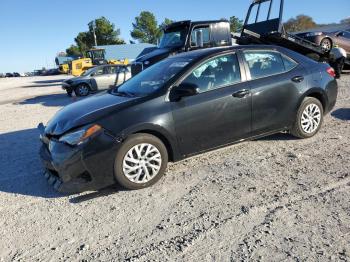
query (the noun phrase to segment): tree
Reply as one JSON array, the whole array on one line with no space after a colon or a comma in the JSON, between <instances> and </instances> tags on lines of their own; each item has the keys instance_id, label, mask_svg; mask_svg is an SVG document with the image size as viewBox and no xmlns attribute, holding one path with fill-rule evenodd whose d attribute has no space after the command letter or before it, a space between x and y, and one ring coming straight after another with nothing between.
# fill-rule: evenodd
<instances>
[{"instance_id":1,"label":"tree","mask_svg":"<svg viewBox=\"0 0 350 262\"><path fill-rule=\"evenodd\" d=\"M71 45L66 51L67 55L78 56L83 56L87 50L91 49L95 44L94 39L94 35L93 30L94 32L93 24L95 24L95 33L98 46L99 45L111 45L115 44L117 45L121 44L125 44L125 41L119 37L120 33L120 29L115 29L115 25L108 20L106 17L101 17L97 19L88 23L88 29L90 30L84 32L80 32L74 40L76 45Z\"/></svg>"},{"instance_id":2,"label":"tree","mask_svg":"<svg viewBox=\"0 0 350 262\"><path fill-rule=\"evenodd\" d=\"M131 32L131 37L140 42L143 43L157 44L157 41L161 34L161 32L158 25L154 14L148 11L142 11L139 16L135 17L135 21L136 22L132 23L133 29Z\"/></svg>"},{"instance_id":3,"label":"tree","mask_svg":"<svg viewBox=\"0 0 350 262\"><path fill-rule=\"evenodd\" d=\"M125 42L123 39L119 38L120 34L120 30L119 28L115 29L115 25L109 21L109 20L104 17L99 18L95 20L96 27L95 31L98 45L116 45L125 44ZM89 23L89 30L90 36L93 36L93 32L92 23Z\"/></svg>"},{"instance_id":4,"label":"tree","mask_svg":"<svg viewBox=\"0 0 350 262\"><path fill-rule=\"evenodd\" d=\"M231 32L240 32L242 29L243 25L243 21L241 20L235 16L231 16L229 20L230 24L230 28Z\"/></svg>"},{"instance_id":5,"label":"tree","mask_svg":"<svg viewBox=\"0 0 350 262\"><path fill-rule=\"evenodd\" d=\"M170 24L174 23L175 21L168 18L165 18L163 22L160 24L159 29L162 30L167 26Z\"/></svg>"},{"instance_id":6,"label":"tree","mask_svg":"<svg viewBox=\"0 0 350 262\"><path fill-rule=\"evenodd\" d=\"M82 56L82 55L78 46L74 45L71 45L70 47L66 49L66 52L67 56L77 57Z\"/></svg>"},{"instance_id":7,"label":"tree","mask_svg":"<svg viewBox=\"0 0 350 262\"><path fill-rule=\"evenodd\" d=\"M317 26L317 25L310 16L304 15L299 15L295 18L293 18L289 19L285 24L284 22L284 27L287 32L295 32L307 30L313 28Z\"/></svg>"}]
</instances>

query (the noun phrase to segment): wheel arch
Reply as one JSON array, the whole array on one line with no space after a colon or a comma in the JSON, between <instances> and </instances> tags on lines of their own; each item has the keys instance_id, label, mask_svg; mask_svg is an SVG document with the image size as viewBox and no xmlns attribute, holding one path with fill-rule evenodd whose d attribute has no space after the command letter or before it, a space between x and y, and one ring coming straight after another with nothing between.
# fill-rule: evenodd
<instances>
[{"instance_id":1,"label":"wheel arch","mask_svg":"<svg viewBox=\"0 0 350 262\"><path fill-rule=\"evenodd\" d=\"M129 136L135 134L143 133L152 135L156 137L162 141L166 148L168 153L169 161L173 162L177 161L181 159L181 156L178 149L177 142L176 138L169 131L162 127L157 125L151 124L143 124L141 125L132 127L127 130L124 130L122 137L123 141L124 140Z\"/></svg>"},{"instance_id":2,"label":"wheel arch","mask_svg":"<svg viewBox=\"0 0 350 262\"><path fill-rule=\"evenodd\" d=\"M326 94L324 90L320 88L313 88L309 90L308 90L301 98L299 102L298 107L299 108L303 100L307 97L312 97L317 99L321 102L323 109L324 113L326 111L327 107L327 98Z\"/></svg>"},{"instance_id":3,"label":"wheel arch","mask_svg":"<svg viewBox=\"0 0 350 262\"><path fill-rule=\"evenodd\" d=\"M322 45L322 43L325 39L329 40L331 44L331 48L333 48L334 44L334 43L331 37L327 36L323 37L320 41L320 45Z\"/></svg>"},{"instance_id":4,"label":"wheel arch","mask_svg":"<svg viewBox=\"0 0 350 262\"><path fill-rule=\"evenodd\" d=\"M75 88L79 86L80 85L87 85L88 86L90 90L92 90L91 83L90 85L89 81L79 81L75 83L74 82L73 88Z\"/></svg>"},{"instance_id":5,"label":"wheel arch","mask_svg":"<svg viewBox=\"0 0 350 262\"><path fill-rule=\"evenodd\" d=\"M134 134L138 134L142 133L152 135L156 137L162 141L166 148L168 153L168 157L170 161L174 161L174 154L173 147L171 143L165 135L160 132L156 130L150 129L144 129L133 133Z\"/></svg>"}]
</instances>

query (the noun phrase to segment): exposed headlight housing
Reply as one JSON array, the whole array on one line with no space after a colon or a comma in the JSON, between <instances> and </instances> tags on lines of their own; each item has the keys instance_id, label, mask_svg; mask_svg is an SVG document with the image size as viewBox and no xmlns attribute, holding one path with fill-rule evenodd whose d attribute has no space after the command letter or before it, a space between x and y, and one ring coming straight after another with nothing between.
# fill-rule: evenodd
<instances>
[{"instance_id":1,"label":"exposed headlight housing","mask_svg":"<svg viewBox=\"0 0 350 262\"><path fill-rule=\"evenodd\" d=\"M72 132L66 134L61 137L60 137L59 141L73 146L82 144L83 143L87 141L88 139L102 130L102 127L98 125L91 125L93 126L88 126Z\"/></svg>"},{"instance_id":2,"label":"exposed headlight housing","mask_svg":"<svg viewBox=\"0 0 350 262\"><path fill-rule=\"evenodd\" d=\"M306 36L306 37L310 37L323 35L323 33L321 32L309 32L311 33L307 33Z\"/></svg>"}]
</instances>

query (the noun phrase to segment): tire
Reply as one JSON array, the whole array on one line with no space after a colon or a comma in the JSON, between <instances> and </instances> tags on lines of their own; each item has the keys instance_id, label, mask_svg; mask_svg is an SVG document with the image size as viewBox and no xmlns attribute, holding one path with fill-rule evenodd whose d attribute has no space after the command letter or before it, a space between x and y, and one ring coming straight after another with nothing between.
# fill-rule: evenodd
<instances>
[{"instance_id":1,"label":"tire","mask_svg":"<svg viewBox=\"0 0 350 262\"><path fill-rule=\"evenodd\" d=\"M298 110L294 126L291 132L292 135L299 138L310 138L317 134L322 126L323 120L323 107L321 103L318 99L311 97L306 97L301 104Z\"/></svg>"},{"instance_id":2,"label":"tire","mask_svg":"<svg viewBox=\"0 0 350 262\"><path fill-rule=\"evenodd\" d=\"M86 84L81 84L79 85L74 89L76 96L82 97L86 96L90 94L90 87Z\"/></svg>"},{"instance_id":3,"label":"tire","mask_svg":"<svg viewBox=\"0 0 350 262\"><path fill-rule=\"evenodd\" d=\"M325 38L321 40L320 45L324 51L328 52L332 49L333 45L332 40L328 38Z\"/></svg>"},{"instance_id":4,"label":"tire","mask_svg":"<svg viewBox=\"0 0 350 262\"><path fill-rule=\"evenodd\" d=\"M125 188L132 190L142 189L153 185L164 175L168 161L168 153L166 148L162 141L156 137L148 134L141 133L132 135L124 141L117 153L114 165L114 176L118 183ZM146 172L148 172L150 176L147 177ZM150 151L147 155L147 151Z\"/></svg>"}]
</instances>

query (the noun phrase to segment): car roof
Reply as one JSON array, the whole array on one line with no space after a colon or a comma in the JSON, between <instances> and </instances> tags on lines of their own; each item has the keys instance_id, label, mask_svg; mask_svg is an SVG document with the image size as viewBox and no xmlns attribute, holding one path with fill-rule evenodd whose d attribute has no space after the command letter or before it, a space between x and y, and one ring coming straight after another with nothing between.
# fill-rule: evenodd
<instances>
[{"instance_id":1,"label":"car roof","mask_svg":"<svg viewBox=\"0 0 350 262\"><path fill-rule=\"evenodd\" d=\"M273 45L239 45L235 46L225 47L220 47L208 48L192 51L180 53L174 57L180 58L199 59L218 54L223 53L230 51L243 50L259 50L263 49L274 50L278 50L282 49L281 47Z\"/></svg>"}]
</instances>

